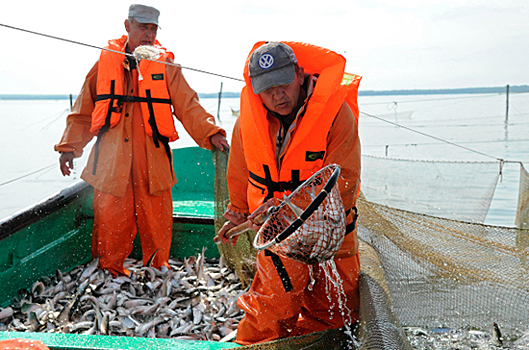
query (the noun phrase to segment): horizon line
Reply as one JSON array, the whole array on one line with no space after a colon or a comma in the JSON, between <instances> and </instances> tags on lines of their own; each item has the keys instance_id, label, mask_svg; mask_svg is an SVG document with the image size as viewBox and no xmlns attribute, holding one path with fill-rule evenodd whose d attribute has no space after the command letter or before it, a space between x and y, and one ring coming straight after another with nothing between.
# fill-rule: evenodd
<instances>
[{"instance_id":1,"label":"horizon line","mask_svg":"<svg viewBox=\"0 0 529 350\"><path fill-rule=\"evenodd\" d=\"M490 93L507 93L507 87L509 87L509 92L518 93L529 92L529 85L504 85L506 86L486 87L449 88L427 89L404 89L382 90L359 90L359 96L395 95L434 94L455 94ZM36 93L34 94L0 94L0 100L5 99L5 100L26 99L67 99L71 97L77 97L77 94L42 94ZM198 93L199 98L219 98L219 92L207 93ZM221 97L240 97L240 92L222 92Z\"/></svg>"}]
</instances>

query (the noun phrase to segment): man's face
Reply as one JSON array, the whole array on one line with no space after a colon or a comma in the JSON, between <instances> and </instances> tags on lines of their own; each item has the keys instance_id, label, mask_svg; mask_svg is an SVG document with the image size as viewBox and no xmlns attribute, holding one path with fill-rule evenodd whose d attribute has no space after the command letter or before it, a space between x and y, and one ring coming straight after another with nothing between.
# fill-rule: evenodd
<instances>
[{"instance_id":1,"label":"man's face","mask_svg":"<svg viewBox=\"0 0 529 350\"><path fill-rule=\"evenodd\" d=\"M266 90L262 91L259 95L263 101L264 104L272 111L284 116L289 115L297 106L299 98L301 86L303 84L304 72L303 68L301 66L296 72L294 79L291 84L274 86Z\"/></svg>"},{"instance_id":2,"label":"man's face","mask_svg":"<svg viewBox=\"0 0 529 350\"><path fill-rule=\"evenodd\" d=\"M127 31L128 35L128 49L131 53L139 46L146 45L153 46L155 42L157 33L158 26L156 24L140 23L133 19L131 20L127 19L125 22L125 27Z\"/></svg>"}]
</instances>

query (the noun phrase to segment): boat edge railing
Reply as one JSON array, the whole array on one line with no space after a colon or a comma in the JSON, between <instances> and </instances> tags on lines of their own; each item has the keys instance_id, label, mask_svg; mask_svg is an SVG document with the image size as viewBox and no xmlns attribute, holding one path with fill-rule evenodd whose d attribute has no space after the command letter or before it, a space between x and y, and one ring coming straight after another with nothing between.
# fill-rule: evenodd
<instances>
[{"instance_id":1,"label":"boat edge railing","mask_svg":"<svg viewBox=\"0 0 529 350\"><path fill-rule=\"evenodd\" d=\"M0 220L0 240L1 240L22 229L38 221L42 218L64 207L79 197L85 192L90 191L92 187L83 180L79 180L64 189L53 194L39 202L12 215Z\"/></svg>"}]
</instances>

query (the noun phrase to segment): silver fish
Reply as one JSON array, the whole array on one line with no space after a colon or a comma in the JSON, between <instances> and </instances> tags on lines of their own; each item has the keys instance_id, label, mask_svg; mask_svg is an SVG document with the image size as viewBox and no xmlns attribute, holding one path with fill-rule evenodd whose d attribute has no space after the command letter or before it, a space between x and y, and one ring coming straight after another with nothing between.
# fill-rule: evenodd
<instances>
[{"instance_id":1,"label":"silver fish","mask_svg":"<svg viewBox=\"0 0 529 350\"><path fill-rule=\"evenodd\" d=\"M95 259L83 266L76 267L70 272L59 271L51 278L43 277L32 285L31 292L23 290L11 307L12 311L0 308L0 315L6 315L9 322L9 330L93 334L105 334L123 336L164 337L197 339L218 341L234 330L243 316L235 301L242 292L241 285L234 272L206 258L203 251L199 254L180 261L174 260L169 261L171 268L164 267L157 269L151 266L143 266L143 262L132 259L126 259L125 266L131 272L131 276L112 277L108 272L98 268ZM27 318L15 321L12 316L16 314Z\"/></svg>"},{"instance_id":2,"label":"silver fish","mask_svg":"<svg viewBox=\"0 0 529 350\"><path fill-rule=\"evenodd\" d=\"M81 281L87 279L97 270L99 261L99 257L90 262L86 267L81 274L80 279Z\"/></svg>"},{"instance_id":3,"label":"silver fish","mask_svg":"<svg viewBox=\"0 0 529 350\"><path fill-rule=\"evenodd\" d=\"M28 315L28 319L30 327L29 328L30 330L35 332L40 330L42 326L42 325L39 321L35 313L36 312L31 311Z\"/></svg>"},{"instance_id":4,"label":"silver fish","mask_svg":"<svg viewBox=\"0 0 529 350\"><path fill-rule=\"evenodd\" d=\"M107 313L105 313L99 325L99 330L101 334L108 335L109 325L109 314Z\"/></svg>"},{"instance_id":5,"label":"silver fish","mask_svg":"<svg viewBox=\"0 0 529 350\"><path fill-rule=\"evenodd\" d=\"M497 323L495 321L493 324L493 334L492 338L493 340L493 344L498 347L504 346L503 345L503 338L499 327Z\"/></svg>"}]
</instances>

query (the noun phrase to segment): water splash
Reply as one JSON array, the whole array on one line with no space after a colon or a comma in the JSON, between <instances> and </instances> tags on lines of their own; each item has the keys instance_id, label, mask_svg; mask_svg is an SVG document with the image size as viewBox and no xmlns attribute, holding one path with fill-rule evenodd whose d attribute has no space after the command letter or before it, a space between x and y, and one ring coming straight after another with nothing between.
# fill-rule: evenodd
<instances>
[{"instance_id":1,"label":"water splash","mask_svg":"<svg viewBox=\"0 0 529 350\"><path fill-rule=\"evenodd\" d=\"M328 299L331 304L329 311L331 315L329 319L333 318L335 305L332 301L331 295L335 294L337 295L338 309L338 315L342 317L345 329L344 332L350 339L350 348L358 348L358 341L354 336L351 326L353 322L351 315L352 311L347 306L347 296L343 287L343 281L336 267L334 259L330 259L326 261L318 263L325 275L325 289Z\"/></svg>"}]
</instances>

